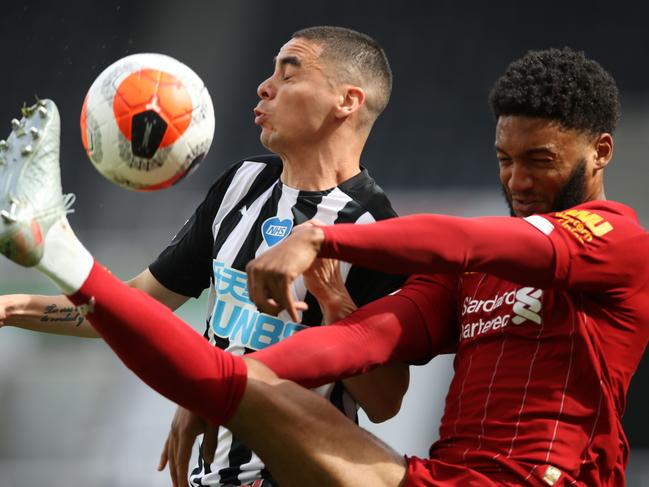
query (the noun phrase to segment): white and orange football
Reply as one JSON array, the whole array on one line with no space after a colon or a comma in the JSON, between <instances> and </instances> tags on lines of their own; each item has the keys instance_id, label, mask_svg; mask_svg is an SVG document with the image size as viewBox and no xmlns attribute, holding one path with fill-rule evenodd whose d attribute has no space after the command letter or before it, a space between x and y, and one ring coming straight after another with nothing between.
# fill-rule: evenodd
<instances>
[{"instance_id":1,"label":"white and orange football","mask_svg":"<svg viewBox=\"0 0 649 487\"><path fill-rule=\"evenodd\" d=\"M166 188L178 182L194 169L207 152L213 139L215 121L212 102L207 89L197 74L184 64L166 55L148 53L131 55L117 61L104 70L92 84L83 104L80 121L82 142L90 159L99 172L113 183L132 190L151 191Z\"/></svg>"}]
</instances>

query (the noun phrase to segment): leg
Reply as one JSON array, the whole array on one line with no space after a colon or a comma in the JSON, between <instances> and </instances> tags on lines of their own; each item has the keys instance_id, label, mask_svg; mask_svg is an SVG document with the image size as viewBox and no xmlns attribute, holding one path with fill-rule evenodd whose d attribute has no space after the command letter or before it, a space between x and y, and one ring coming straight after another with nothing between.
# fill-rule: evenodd
<instances>
[{"instance_id":1,"label":"leg","mask_svg":"<svg viewBox=\"0 0 649 487\"><path fill-rule=\"evenodd\" d=\"M356 487L361 485L395 487L403 485L406 469L404 458L371 434L356 425L320 396L289 381L280 379L269 369L261 363L247 358L248 380L244 395L237 411L226 426L258 453L282 487L302 487L307 485Z\"/></svg>"},{"instance_id":2,"label":"leg","mask_svg":"<svg viewBox=\"0 0 649 487\"><path fill-rule=\"evenodd\" d=\"M127 286L96 263L83 285L70 299L78 306L92 301L93 310L87 316L90 322L127 366L150 386L173 401L216 424L224 424L259 455L282 487L313 485L316 480L318 486L353 486L364 485L398 487L405 475L405 463L402 457L371 435L355 425L320 396L291 382L279 379L269 368L257 361L234 356L212 346L168 309L145 294Z\"/></svg>"}]
</instances>

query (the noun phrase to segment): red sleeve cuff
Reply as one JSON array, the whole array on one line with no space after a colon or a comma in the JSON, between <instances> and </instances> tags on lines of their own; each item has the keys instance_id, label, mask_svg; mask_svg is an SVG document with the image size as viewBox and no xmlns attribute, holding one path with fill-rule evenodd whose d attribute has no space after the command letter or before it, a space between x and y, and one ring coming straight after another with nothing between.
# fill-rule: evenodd
<instances>
[{"instance_id":1,"label":"red sleeve cuff","mask_svg":"<svg viewBox=\"0 0 649 487\"><path fill-rule=\"evenodd\" d=\"M321 247L319 255L320 257L324 257L333 258L337 257L337 244L335 240L337 227L344 226L345 225L329 226L320 227L324 233L324 240Z\"/></svg>"}]
</instances>

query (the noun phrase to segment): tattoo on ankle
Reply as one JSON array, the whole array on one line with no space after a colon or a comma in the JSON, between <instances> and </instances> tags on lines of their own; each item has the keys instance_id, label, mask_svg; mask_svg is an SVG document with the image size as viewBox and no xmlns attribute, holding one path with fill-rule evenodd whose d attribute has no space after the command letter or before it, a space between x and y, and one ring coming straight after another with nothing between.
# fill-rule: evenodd
<instances>
[{"instance_id":1,"label":"tattoo on ankle","mask_svg":"<svg viewBox=\"0 0 649 487\"><path fill-rule=\"evenodd\" d=\"M68 307L59 307L53 303L44 308L43 315L40 319L41 322L47 322L74 323L77 327L81 325L85 319L83 314L77 308L72 306Z\"/></svg>"}]
</instances>

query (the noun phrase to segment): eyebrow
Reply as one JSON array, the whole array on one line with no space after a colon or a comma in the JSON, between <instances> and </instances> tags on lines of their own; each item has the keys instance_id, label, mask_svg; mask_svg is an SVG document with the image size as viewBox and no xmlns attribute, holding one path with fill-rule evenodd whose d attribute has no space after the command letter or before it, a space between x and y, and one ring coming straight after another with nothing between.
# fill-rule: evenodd
<instances>
[{"instance_id":1,"label":"eyebrow","mask_svg":"<svg viewBox=\"0 0 649 487\"><path fill-rule=\"evenodd\" d=\"M285 56L278 59L276 56L273 60L275 65L279 60L279 65L283 67L283 66L290 65L296 67L301 67L301 63L300 59L296 56L292 55L288 56Z\"/></svg>"},{"instance_id":2,"label":"eyebrow","mask_svg":"<svg viewBox=\"0 0 649 487\"><path fill-rule=\"evenodd\" d=\"M553 155L557 153L549 146L542 146L538 147L534 147L529 149L524 152L525 155L546 154L551 154ZM495 145L495 150L498 152L506 153L508 152L501 148L497 145Z\"/></svg>"}]
</instances>

